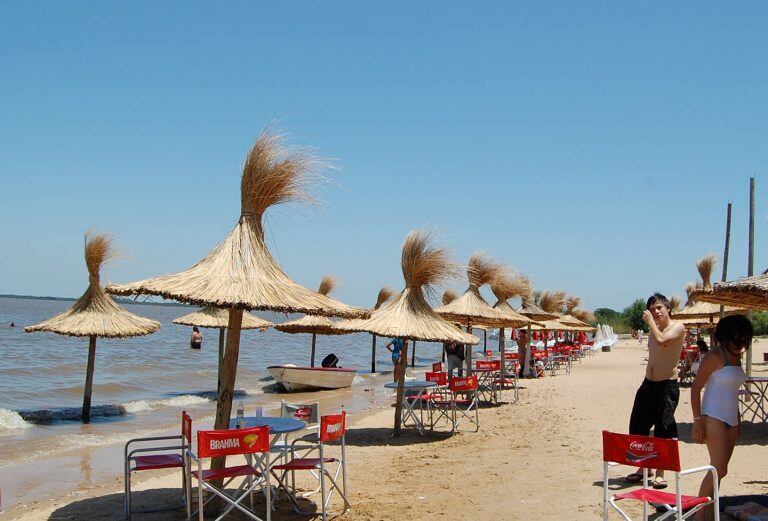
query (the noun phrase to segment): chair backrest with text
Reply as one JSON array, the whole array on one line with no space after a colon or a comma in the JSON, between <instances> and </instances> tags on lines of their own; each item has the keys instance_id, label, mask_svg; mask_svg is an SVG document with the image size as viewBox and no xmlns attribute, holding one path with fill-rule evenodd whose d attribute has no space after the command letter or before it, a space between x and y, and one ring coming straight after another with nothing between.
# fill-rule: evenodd
<instances>
[{"instance_id":1,"label":"chair backrest with text","mask_svg":"<svg viewBox=\"0 0 768 521\"><path fill-rule=\"evenodd\" d=\"M425 380L436 384L439 386L443 386L447 385L447 374L443 372L427 372L425 375Z\"/></svg>"},{"instance_id":2,"label":"chair backrest with text","mask_svg":"<svg viewBox=\"0 0 768 521\"><path fill-rule=\"evenodd\" d=\"M342 411L341 414L327 415L321 417L319 434L321 442L325 443L331 441L341 439L345 436L346 428L346 411Z\"/></svg>"},{"instance_id":3,"label":"chair backrest with text","mask_svg":"<svg viewBox=\"0 0 768 521\"><path fill-rule=\"evenodd\" d=\"M199 458L209 458L221 456L248 454L263 452L268 452L270 448L269 429L266 425L248 428L220 430L198 431L197 445Z\"/></svg>"},{"instance_id":4,"label":"chair backrest with text","mask_svg":"<svg viewBox=\"0 0 768 521\"><path fill-rule=\"evenodd\" d=\"M644 468L665 470L677 472L681 471L678 443L677 439L668 439L646 436L613 433L608 431L603 431L603 461Z\"/></svg>"},{"instance_id":5,"label":"chair backrest with text","mask_svg":"<svg viewBox=\"0 0 768 521\"><path fill-rule=\"evenodd\" d=\"M449 387L451 391L455 393L458 392L476 391L478 386L477 376L473 375L465 377L454 377L449 380Z\"/></svg>"},{"instance_id":6,"label":"chair backrest with text","mask_svg":"<svg viewBox=\"0 0 768 521\"><path fill-rule=\"evenodd\" d=\"M476 360L476 370L480 370L499 371L500 369L500 360Z\"/></svg>"}]
</instances>

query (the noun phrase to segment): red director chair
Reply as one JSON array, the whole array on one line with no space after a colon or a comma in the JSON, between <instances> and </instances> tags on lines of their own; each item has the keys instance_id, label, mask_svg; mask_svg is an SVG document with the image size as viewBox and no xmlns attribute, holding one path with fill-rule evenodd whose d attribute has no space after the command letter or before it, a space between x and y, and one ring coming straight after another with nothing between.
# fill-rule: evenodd
<instances>
[{"instance_id":1,"label":"red director chair","mask_svg":"<svg viewBox=\"0 0 768 521\"><path fill-rule=\"evenodd\" d=\"M130 439L126 444L124 450L124 509L125 519L130 520L133 512L157 512L161 510L133 510L131 502L131 477L134 472L173 468L180 468L182 472L182 507L186 494L186 481L184 467L184 453L188 448L191 441L191 417L183 410L182 415L182 427L180 435L141 438ZM147 446L147 444L161 441L170 442L177 439L179 444L159 446Z\"/></svg>"},{"instance_id":2,"label":"red director chair","mask_svg":"<svg viewBox=\"0 0 768 521\"><path fill-rule=\"evenodd\" d=\"M246 428L221 430L197 431L197 454L187 450L188 485L187 518L190 521L193 514L191 510L191 481L194 477L198 483L198 509L199 521L204 521L204 506L218 495L228 505L218 517L217 521L223 518L234 509L238 509L251 519L258 521L262 521L253 510L253 491L264 486L266 501L266 521L271 520L271 491L269 474L270 458L270 445L269 428L265 426ZM215 469L203 470L203 460L221 456L233 456L242 455L246 456L246 464ZM237 478L245 478L231 495L225 492L226 487ZM250 509L242 504L245 498L249 499ZM215 481L224 481L220 489L215 486ZM209 498L204 501L204 491L209 492ZM196 470L192 470L192 462L196 462Z\"/></svg>"},{"instance_id":3,"label":"red director chair","mask_svg":"<svg viewBox=\"0 0 768 521\"><path fill-rule=\"evenodd\" d=\"M346 412L342 410L341 414L321 416L320 423L317 458L301 457L294 458L285 464L272 466L272 474L278 482L276 495L281 489L286 493L293 504L295 512L305 515L313 515L314 513L301 510L296 494L295 489L289 489L286 482L287 473L297 471L319 472L320 480L321 506L321 521L326 521L328 514L328 507L334 492L338 492L343 502L343 510L338 515L344 514L350 507L347 497L346 448L345 440L346 426ZM324 454L326 443L340 440L341 458L328 457ZM339 476L341 476L342 484L338 484ZM326 478L330 483L330 489L326 483ZM334 472L333 465L337 465Z\"/></svg>"},{"instance_id":4,"label":"red director chair","mask_svg":"<svg viewBox=\"0 0 768 521\"><path fill-rule=\"evenodd\" d=\"M603 431L603 458L604 462L603 489L603 520L607 521L609 508L616 510L626 521L631 521L626 513L617 506L617 501L624 500L643 501L643 520L648 518L647 505L651 502L662 505L666 510L656 521L673 518L679 521L687 519L706 506L714 503L714 520L719 521L719 507L717 471L713 466L708 465L685 470L681 470L678 446L678 440L635 435L620 434ZM610 496L608 485L609 469L618 465L625 465L643 468L642 488ZM711 472L714 486L714 498L682 495L680 479L684 476L702 472ZM658 469L674 472L675 478L675 493L669 493L656 490L648 486L648 469Z\"/></svg>"},{"instance_id":5,"label":"red director chair","mask_svg":"<svg viewBox=\"0 0 768 521\"><path fill-rule=\"evenodd\" d=\"M456 377L449 379L448 392L443 394L442 398L436 399L432 402L435 409L445 411L450 417L452 426L451 431L453 434L459 430L459 426L465 419L475 426L474 432L479 432L478 393L478 381L476 375L471 375L466 377Z\"/></svg>"}]
</instances>

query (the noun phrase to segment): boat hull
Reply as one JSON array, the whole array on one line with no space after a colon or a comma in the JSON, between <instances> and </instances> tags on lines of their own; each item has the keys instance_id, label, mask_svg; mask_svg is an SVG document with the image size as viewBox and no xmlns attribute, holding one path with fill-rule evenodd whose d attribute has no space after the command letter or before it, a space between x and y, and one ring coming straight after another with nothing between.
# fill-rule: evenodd
<instances>
[{"instance_id":1,"label":"boat hull","mask_svg":"<svg viewBox=\"0 0 768 521\"><path fill-rule=\"evenodd\" d=\"M278 385L289 392L344 388L351 386L356 373L355 369L338 368L304 367L290 365L268 366L267 371L272 375Z\"/></svg>"}]
</instances>

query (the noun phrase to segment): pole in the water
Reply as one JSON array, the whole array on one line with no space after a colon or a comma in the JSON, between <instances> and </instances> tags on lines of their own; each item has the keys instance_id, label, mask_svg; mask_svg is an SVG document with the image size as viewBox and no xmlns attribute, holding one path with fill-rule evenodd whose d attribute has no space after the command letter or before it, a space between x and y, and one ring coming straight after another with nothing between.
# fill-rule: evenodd
<instances>
[{"instance_id":1,"label":"pole in the water","mask_svg":"<svg viewBox=\"0 0 768 521\"><path fill-rule=\"evenodd\" d=\"M371 373L375 373L376 371L376 339L377 335L373 334L372 337L372 341L371 362Z\"/></svg>"},{"instance_id":2,"label":"pole in the water","mask_svg":"<svg viewBox=\"0 0 768 521\"><path fill-rule=\"evenodd\" d=\"M412 368L415 367L415 358L416 346L416 342L417 341L413 340L413 348L411 358L411 366Z\"/></svg>"},{"instance_id":3,"label":"pole in the water","mask_svg":"<svg viewBox=\"0 0 768 521\"><path fill-rule=\"evenodd\" d=\"M87 366L82 411L81 417L84 422L90 422L90 417L93 376L95 364L96 335L89 335L89 346Z\"/></svg>"},{"instance_id":4,"label":"pole in the water","mask_svg":"<svg viewBox=\"0 0 768 521\"><path fill-rule=\"evenodd\" d=\"M311 367L314 367L315 365L316 342L316 334L312 333L311 355Z\"/></svg>"}]
</instances>

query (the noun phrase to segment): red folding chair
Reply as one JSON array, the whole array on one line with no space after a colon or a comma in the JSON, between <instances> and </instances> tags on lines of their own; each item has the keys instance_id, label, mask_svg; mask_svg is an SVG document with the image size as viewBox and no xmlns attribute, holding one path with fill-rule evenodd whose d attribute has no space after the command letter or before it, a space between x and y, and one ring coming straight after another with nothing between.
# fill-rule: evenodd
<instances>
[{"instance_id":1,"label":"red folding chair","mask_svg":"<svg viewBox=\"0 0 768 521\"><path fill-rule=\"evenodd\" d=\"M713 466L708 465L685 470L681 470L678 446L678 440L635 435L620 434L603 431L603 458L604 462L603 489L603 520L607 521L609 508L615 509L625 520L630 521L626 513L618 507L617 501L624 500L643 501L643 520L648 518L647 505L651 502L662 505L667 511L655 520L659 521L674 516L678 521L689 518L707 505L714 504L715 521L719 521L719 504L717 471ZM618 494L609 495L609 469L618 465L625 465L643 468L642 488ZM682 495L680 481L683 476L702 472L711 472L714 486L714 498ZM675 472L675 493L669 493L656 490L648 486L648 469L658 469Z\"/></svg>"},{"instance_id":2,"label":"red folding chair","mask_svg":"<svg viewBox=\"0 0 768 521\"><path fill-rule=\"evenodd\" d=\"M228 505L216 519L220 520L235 508L253 520L262 521L253 510L253 492L263 485L266 499L266 521L271 520L271 493L270 478L268 470L270 466L270 445L269 428L265 426L246 428L221 430L197 431L197 454L187 450L188 485L187 516L188 521L194 516L191 507L191 481L194 477L198 483L198 509L199 521L204 521L204 506L218 495ZM246 458L246 464L206 470L203 469L203 461L210 458L243 454ZM244 479L231 495L225 492L227 486L238 477ZM242 503L246 496L249 500L250 508L244 506ZM212 482L224 481L220 489ZM209 492L209 498L204 501L204 491ZM192 470L192 461L196 463L197 470Z\"/></svg>"},{"instance_id":3,"label":"red folding chair","mask_svg":"<svg viewBox=\"0 0 768 521\"><path fill-rule=\"evenodd\" d=\"M457 432L462 421L466 419L471 423L475 425L475 432L479 431L478 392L478 382L476 374L465 377L456 377L449 379L448 388L448 393L441 398L433 401L434 407L445 411L449 414L451 421L451 433Z\"/></svg>"},{"instance_id":4,"label":"red folding chair","mask_svg":"<svg viewBox=\"0 0 768 521\"><path fill-rule=\"evenodd\" d=\"M140 438L131 439L125 444L124 453L124 507L125 519L131 519L132 513L158 512L163 510L133 510L131 502L131 477L134 472L173 468L180 468L182 472L182 497L181 504L165 510L177 509L183 507L186 496L186 480L184 468L185 463L184 454L191 442L191 419L184 410L182 416L182 427L180 435ZM159 446L146 446L147 443L178 440L179 444Z\"/></svg>"},{"instance_id":5,"label":"red folding chair","mask_svg":"<svg viewBox=\"0 0 768 521\"><path fill-rule=\"evenodd\" d=\"M443 372L443 363L441 362L436 362L432 364L432 372L438 373L439 372Z\"/></svg>"},{"instance_id":6,"label":"red folding chair","mask_svg":"<svg viewBox=\"0 0 768 521\"><path fill-rule=\"evenodd\" d=\"M278 483L277 490L283 490L292 502L297 513L311 516L315 513L302 510L297 498L295 489L288 487L285 479L288 472L301 471L317 472L320 476L321 510L321 520L326 521L328 514L328 508L334 491L338 492L343 502L343 510L338 515L344 514L350 507L347 497L346 450L345 438L346 426L346 412L342 410L341 414L321 416L318 444L319 458L300 457L291 459L288 463L273 466L271 471ZM325 457L326 443L341 440L341 458ZM333 464L337 465L335 472L331 473ZM326 484L326 479L330 480L330 490ZM337 485L341 474L342 486Z\"/></svg>"},{"instance_id":7,"label":"red folding chair","mask_svg":"<svg viewBox=\"0 0 768 521\"><path fill-rule=\"evenodd\" d=\"M492 403L498 403L499 399L499 387L497 383L501 366L501 360L477 360L475 370L478 377L478 388L479 398Z\"/></svg>"}]
</instances>

